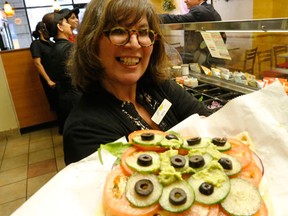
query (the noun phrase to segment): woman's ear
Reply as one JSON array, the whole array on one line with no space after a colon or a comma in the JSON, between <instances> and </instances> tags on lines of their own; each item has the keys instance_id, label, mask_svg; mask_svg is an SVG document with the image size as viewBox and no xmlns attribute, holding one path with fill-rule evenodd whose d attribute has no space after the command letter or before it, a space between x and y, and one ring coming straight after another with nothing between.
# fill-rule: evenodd
<instances>
[{"instance_id":1,"label":"woman's ear","mask_svg":"<svg viewBox=\"0 0 288 216\"><path fill-rule=\"evenodd\" d=\"M57 30L61 31L62 33L63 30L62 25L58 23L57 26Z\"/></svg>"}]
</instances>

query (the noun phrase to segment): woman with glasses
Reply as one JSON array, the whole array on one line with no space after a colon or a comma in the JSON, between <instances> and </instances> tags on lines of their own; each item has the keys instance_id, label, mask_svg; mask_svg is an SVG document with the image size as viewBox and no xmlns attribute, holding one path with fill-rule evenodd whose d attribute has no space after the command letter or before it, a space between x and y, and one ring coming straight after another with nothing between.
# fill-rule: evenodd
<instances>
[{"instance_id":1,"label":"woman with glasses","mask_svg":"<svg viewBox=\"0 0 288 216\"><path fill-rule=\"evenodd\" d=\"M206 116L210 114L203 104L188 93L174 81L169 79L168 62L164 47L164 39L161 35L157 14L149 0L92 0L87 6L69 64L75 84L83 93L79 103L74 108L67 119L64 130L64 151L66 164L78 161L96 151L101 144L114 141L134 131L144 129L156 129L166 131L189 116L195 113Z\"/></svg>"},{"instance_id":2,"label":"woman with glasses","mask_svg":"<svg viewBox=\"0 0 288 216\"><path fill-rule=\"evenodd\" d=\"M51 110L56 111L57 107L57 94L55 89L56 83L50 78L45 69L47 67L48 57L49 54L52 49L54 42L50 41L50 37L48 31L47 31L45 23L41 22L38 22L35 31L32 32L32 36L36 39L32 41L32 42L30 46L30 50L33 60L35 66L40 76L40 80L47 98L49 103L50 107Z\"/></svg>"}]
</instances>

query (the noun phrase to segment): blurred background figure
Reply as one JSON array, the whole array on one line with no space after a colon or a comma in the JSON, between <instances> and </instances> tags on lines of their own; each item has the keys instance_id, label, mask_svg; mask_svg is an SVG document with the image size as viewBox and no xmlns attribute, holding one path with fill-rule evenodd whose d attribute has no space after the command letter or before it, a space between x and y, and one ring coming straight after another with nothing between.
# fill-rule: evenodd
<instances>
[{"instance_id":1,"label":"blurred background figure","mask_svg":"<svg viewBox=\"0 0 288 216\"><path fill-rule=\"evenodd\" d=\"M59 108L57 113L59 125L59 133L62 134L65 121L74 105L76 104L80 96L80 94L72 84L71 75L66 66L66 63L70 56L70 52L74 44L75 43L70 42L69 38L72 34L71 25L67 22L66 17L70 14L70 10L67 10L61 13L52 13L48 14L45 18L45 23L50 36L54 38L55 44L49 54L47 72L56 83L56 89L58 94L59 104Z\"/></svg>"},{"instance_id":2,"label":"blurred background figure","mask_svg":"<svg viewBox=\"0 0 288 216\"><path fill-rule=\"evenodd\" d=\"M188 12L184 14L160 14L159 17L163 24L172 23L177 23L196 22L217 21L221 21L221 17L219 13L215 9L212 5L207 3L207 0L183 0L187 7ZM224 63L222 59L213 58L210 53L206 45L205 41L204 41L200 32L192 31L188 31L186 30L184 34L184 49L182 53L183 63L198 63L210 67L214 64L218 65L222 65ZM220 32L225 43L227 38L225 32Z\"/></svg>"},{"instance_id":3,"label":"blurred background figure","mask_svg":"<svg viewBox=\"0 0 288 216\"><path fill-rule=\"evenodd\" d=\"M69 41L74 42L77 34L77 30L79 23L79 17L78 19L79 12L79 8L75 8L71 10L67 8L66 8L59 10L59 14L64 14L62 13L68 14L65 18L67 21L71 26L72 31L72 35L70 36L69 37Z\"/></svg>"},{"instance_id":4,"label":"blurred background figure","mask_svg":"<svg viewBox=\"0 0 288 216\"><path fill-rule=\"evenodd\" d=\"M57 93L55 89L56 83L50 78L45 69L47 67L48 57L49 54L52 49L54 43L50 40L50 36L48 31L47 31L45 23L39 21L34 32L33 30L32 36L36 39L34 40L33 40L30 46L30 49L34 63L40 76L40 80L47 98L49 103L50 107L51 110L56 111L57 109L57 103L58 99L57 97Z\"/></svg>"}]
</instances>

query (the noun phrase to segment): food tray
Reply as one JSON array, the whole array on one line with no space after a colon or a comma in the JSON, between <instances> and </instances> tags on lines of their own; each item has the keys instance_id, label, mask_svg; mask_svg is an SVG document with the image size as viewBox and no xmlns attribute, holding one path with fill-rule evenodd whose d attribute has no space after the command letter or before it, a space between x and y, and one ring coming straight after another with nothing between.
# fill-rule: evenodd
<instances>
[{"instance_id":1,"label":"food tray","mask_svg":"<svg viewBox=\"0 0 288 216\"><path fill-rule=\"evenodd\" d=\"M202 85L197 85L199 86L192 88L195 90L199 92L203 92L202 93L209 90L216 88L218 88L216 86L208 84L200 84Z\"/></svg>"},{"instance_id":2,"label":"food tray","mask_svg":"<svg viewBox=\"0 0 288 216\"><path fill-rule=\"evenodd\" d=\"M193 94L194 97L196 97L196 99L201 101L205 101L213 99L213 97L211 97L208 95L197 93L198 94Z\"/></svg>"},{"instance_id":3,"label":"food tray","mask_svg":"<svg viewBox=\"0 0 288 216\"><path fill-rule=\"evenodd\" d=\"M225 89L219 88L215 88L213 89L212 89L205 91L205 95L206 93L207 95L215 97L215 96L219 97L217 96L225 95L231 93L231 91Z\"/></svg>"},{"instance_id":4,"label":"food tray","mask_svg":"<svg viewBox=\"0 0 288 216\"><path fill-rule=\"evenodd\" d=\"M214 112L215 112L221 108L226 104L226 101L217 99L216 98L212 98L214 99L211 99L203 101L203 102L207 107L208 109L213 111ZM213 104L214 102L218 104L219 104L219 106L215 106L215 104Z\"/></svg>"},{"instance_id":5,"label":"food tray","mask_svg":"<svg viewBox=\"0 0 288 216\"><path fill-rule=\"evenodd\" d=\"M233 99L244 94L236 92L232 92L232 93L224 95L219 96L218 98L228 101Z\"/></svg>"}]
</instances>

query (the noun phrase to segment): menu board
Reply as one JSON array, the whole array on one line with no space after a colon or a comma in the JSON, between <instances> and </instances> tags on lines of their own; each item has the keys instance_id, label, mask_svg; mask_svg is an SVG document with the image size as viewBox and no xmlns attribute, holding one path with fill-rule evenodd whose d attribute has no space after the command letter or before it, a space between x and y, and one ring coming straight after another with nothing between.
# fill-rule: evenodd
<instances>
[{"instance_id":1,"label":"menu board","mask_svg":"<svg viewBox=\"0 0 288 216\"><path fill-rule=\"evenodd\" d=\"M212 57L224 59L231 60L229 53L225 44L220 33L218 32L201 32L201 34L206 44L206 45L210 52Z\"/></svg>"}]
</instances>

